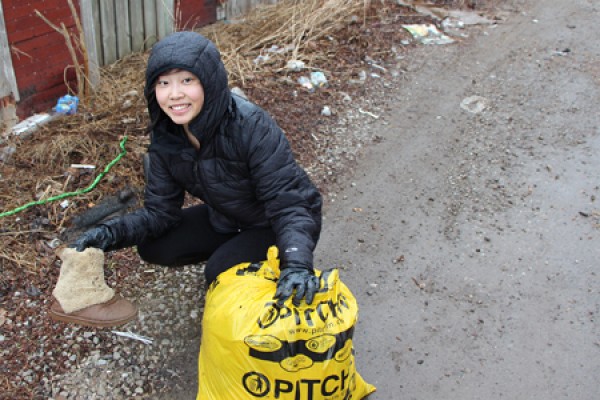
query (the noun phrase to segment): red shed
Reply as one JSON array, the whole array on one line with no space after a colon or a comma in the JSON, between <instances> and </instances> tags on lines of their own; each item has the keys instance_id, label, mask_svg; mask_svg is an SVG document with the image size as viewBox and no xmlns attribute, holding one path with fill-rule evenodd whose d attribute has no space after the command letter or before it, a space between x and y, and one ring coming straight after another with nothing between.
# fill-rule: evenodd
<instances>
[{"instance_id":1,"label":"red shed","mask_svg":"<svg viewBox=\"0 0 600 400\"><path fill-rule=\"evenodd\" d=\"M69 92L65 80L74 85L75 74L73 58L64 36L56 29L65 29L76 35L80 32L73 14L77 15L85 35L88 58L99 65L109 64L130 53L147 49L157 40L174 30L195 28L214 22L216 18L217 0L32 0L0 0L0 112L1 122L10 127L16 122L15 113L21 120L36 113L50 110L56 103L57 99ZM82 55L78 54L78 61L82 62Z\"/></svg>"}]
</instances>

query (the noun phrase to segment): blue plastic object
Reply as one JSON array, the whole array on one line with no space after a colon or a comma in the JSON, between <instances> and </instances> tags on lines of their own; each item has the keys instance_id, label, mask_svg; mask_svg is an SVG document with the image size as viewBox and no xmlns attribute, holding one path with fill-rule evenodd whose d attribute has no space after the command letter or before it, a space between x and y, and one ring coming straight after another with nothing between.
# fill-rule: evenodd
<instances>
[{"instance_id":1,"label":"blue plastic object","mask_svg":"<svg viewBox=\"0 0 600 400\"><path fill-rule=\"evenodd\" d=\"M54 106L54 111L61 114L69 115L76 114L79 101L77 96L66 95L61 97L60 97L55 107Z\"/></svg>"}]
</instances>

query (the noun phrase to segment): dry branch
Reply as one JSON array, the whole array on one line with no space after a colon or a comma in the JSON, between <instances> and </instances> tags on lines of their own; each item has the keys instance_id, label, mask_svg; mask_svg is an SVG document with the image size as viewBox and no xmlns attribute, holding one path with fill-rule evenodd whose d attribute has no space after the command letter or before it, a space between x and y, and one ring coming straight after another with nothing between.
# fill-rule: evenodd
<instances>
[{"instance_id":1,"label":"dry branch","mask_svg":"<svg viewBox=\"0 0 600 400\"><path fill-rule=\"evenodd\" d=\"M89 90L90 85L89 76L89 64L82 26L76 10L71 0L68 2L76 27L78 33L77 38L79 40L74 40L71 34L62 21L60 27L56 25L49 20L39 11L35 10L36 15L44 21L48 25L63 37L73 64L72 66L67 66L64 73L65 77L65 83L72 93L76 93L71 89L66 76L66 72L70 67L74 67L77 85L77 92L76 94L82 103L86 103L90 95ZM83 59L83 66L80 62L76 50L77 48Z\"/></svg>"}]
</instances>

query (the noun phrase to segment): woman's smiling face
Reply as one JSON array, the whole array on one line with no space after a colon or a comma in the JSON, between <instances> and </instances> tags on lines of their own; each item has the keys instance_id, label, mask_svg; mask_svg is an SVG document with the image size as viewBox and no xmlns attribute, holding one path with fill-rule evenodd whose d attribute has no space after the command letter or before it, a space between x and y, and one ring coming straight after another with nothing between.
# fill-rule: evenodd
<instances>
[{"instance_id":1,"label":"woman's smiling face","mask_svg":"<svg viewBox=\"0 0 600 400\"><path fill-rule=\"evenodd\" d=\"M175 69L166 72L158 77L155 88L156 98L161 109L172 119L174 123L187 126L201 111L204 104L204 92L202 84L194 74L188 71L179 69Z\"/></svg>"}]
</instances>

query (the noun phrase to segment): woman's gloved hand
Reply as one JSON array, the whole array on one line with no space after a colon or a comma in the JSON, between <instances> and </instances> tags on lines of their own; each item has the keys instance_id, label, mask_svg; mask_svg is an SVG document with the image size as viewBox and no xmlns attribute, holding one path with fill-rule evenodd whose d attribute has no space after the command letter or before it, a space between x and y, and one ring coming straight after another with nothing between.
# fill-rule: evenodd
<instances>
[{"instance_id":1,"label":"woman's gloved hand","mask_svg":"<svg viewBox=\"0 0 600 400\"><path fill-rule=\"evenodd\" d=\"M292 301L295 306L299 306L301 300L304 298L307 304L312 304L315 295L319 288L319 280L312 269L299 265L293 264L282 267L279 279L277 283L277 289L274 297L280 305L293 295Z\"/></svg>"},{"instance_id":2,"label":"woman's gloved hand","mask_svg":"<svg viewBox=\"0 0 600 400\"><path fill-rule=\"evenodd\" d=\"M116 243L115 237L109 227L104 225L100 225L85 232L72 243L68 246L76 249L77 251L82 252L89 247L97 248L105 251Z\"/></svg>"}]
</instances>

